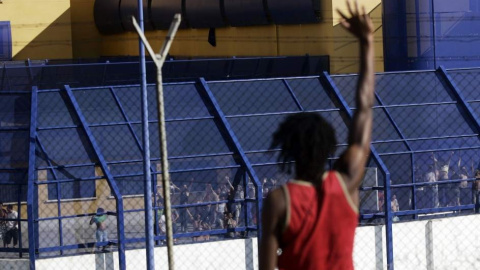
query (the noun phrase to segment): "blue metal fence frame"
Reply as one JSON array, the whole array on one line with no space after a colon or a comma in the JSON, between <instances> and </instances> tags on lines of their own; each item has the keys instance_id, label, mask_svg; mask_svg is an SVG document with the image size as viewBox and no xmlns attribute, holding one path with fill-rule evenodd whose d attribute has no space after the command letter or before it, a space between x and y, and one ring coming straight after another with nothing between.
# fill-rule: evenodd
<instances>
[{"instance_id":1,"label":"blue metal fence frame","mask_svg":"<svg viewBox=\"0 0 480 270\"><path fill-rule=\"evenodd\" d=\"M202 78L200 78L198 84L199 84L200 94L207 97L210 104L214 109L213 113L214 113L216 119L220 121L220 127L224 129L228 133L229 137L229 142L226 143L230 145L239 156L242 163L241 165L246 169L246 171L250 176L256 189L257 209L257 223L261 225L261 214L263 193L262 186L257 176L255 171L252 166L232 128L215 97L208 86L207 82ZM261 232L260 229L257 233L259 238L261 237ZM246 220L246 224L248 224L248 220Z\"/></svg>"},{"instance_id":2,"label":"blue metal fence frame","mask_svg":"<svg viewBox=\"0 0 480 270\"><path fill-rule=\"evenodd\" d=\"M30 122L29 139L29 154L28 181L27 208L28 218L29 251L30 269L33 270L36 268L36 252L38 249L38 223L36 220L38 217L38 190L35 184L35 175L36 153L35 155L36 147L36 142L37 110L38 91L37 87L32 87L31 100Z\"/></svg>"},{"instance_id":3,"label":"blue metal fence frame","mask_svg":"<svg viewBox=\"0 0 480 270\"><path fill-rule=\"evenodd\" d=\"M62 254L65 250L81 248L80 245L63 245L62 219L79 217L87 215L61 216L61 197L60 183L75 181L79 179L59 179L55 171L59 167L50 162L48 155L36 131L70 128L78 128L76 125L69 126L37 127L38 97L38 87L33 87L31 91L28 162L28 178L27 203L30 269L35 269L35 261L39 252L58 251ZM407 138L389 112L380 97L376 95L379 106L374 107L382 109L401 139L396 140L387 140L374 142L403 142L409 150L401 152L379 153L372 144L371 151L371 158L376 162L384 176L384 187L370 187L369 190L385 190L385 201L389 202L391 197L391 188L411 188L413 195L412 209L392 213L390 202L385 204L385 214L360 214L361 219L376 217L380 217L385 220L386 230L387 267L394 270L392 223L394 216L413 216L417 218L419 214L434 213L445 211L469 210L479 208L472 204L444 207L432 209L417 209L416 200L416 188L432 185L432 183L416 182L414 169L415 159L415 154L432 152L432 150L413 150L409 142L421 140L480 136L480 119L475 113L450 75L444 67L440 67L434 72L443 79L447 86L446 90L454 96L454 101L425 103L420 105L456 104L465 111L464 117L474 125L477 134L473 135L445 136L422 138ZM229 118L271 115L281 115L290 114L296 112L282 112L251 114L233 115L226 116L216 98L205 79L199 78L195 84L198 92L212 113L212 117L196 117L177 119L168 119L167 121L183 121L205 119L213 120L222 133L226 135L225 139L232 152L173 157L169 159L199 158L197 157L238 155L237 165L208 168L198 168L186 170L171 170L172 173L230 168L239 168L241 173L245 191L247 182L245 173L250 176L257 191L255 199L247 198L233 201L244 204L255 201L258 210L262 209L262 186L251 163L246 154L268 151L244 151L229 121ZM85 132L93 150L98 159L105 177L92 177L83 179L93 180L106 178L108 183L113 191L117 206L116 213L109 213L117 216L117 227L119 254L119 264L121 269L125 269L126 262L125 255L125 243L132 243L145 242L145 237L126 239L124 235L124 224L123 217L125 212L136 212L145 210L123 210L123 198L113 176L107 166L111 164L118 164L129 161L106 162L90 128L96 126L103 126L124 124L128 126L130 131L134 136L137 147L142 151L142 147L133 129L132 124L138 124L142 121L130 122L117 96L113 87L100 87L92 89L106 88L110 89L125 122L102 124L88 124L70 87L66 85L61 91L65 91L68 102L67 106L71 107L80 121L79 127ZM390 185L390 173L381 156L407 154L411 155L412 183ZM38 184L56 184L58 207L58 217L46 218L38 218ZM45 220L59 220L60 247L39 248L39 239L38 222ZM316 111L341 111L345 113L351 118L353 114L351 109L329 74L326 72L319 77L315 77L339 104L339 108ZM248 217L245 206L243 214L245 218L245 226L229 229L220 229L208 231L185 233L176 233L175 237L190 237L204 235L224 234L233 231L246 231L257 230L260 238L260 225L254 226L249 226ZM40 169L47 169L53 172L53 179L36 183L35 172ZM286 78L277 78L283 82L296 104L299 110L304 110ZM199 204L177 205L172 207L179 209L196 206L232 202L227 201L207 202ZM46 156L47 166L36 166L36 151ZM476 146L455 148L435 149L433 151L468 150L480 148ZM76 167L97 165L94 163L67 165L62 167ZM166 237L156 234L154 238L158 244ZM2 127L0 130L25 130L25 128ZM148 171L155 177L159 172L150 166ZM258 224L261 224L261 211L257 211ZM125 174L117 177L130 176L139 176L144 174ZM447 181L453 183L459 183L464 180L456 179ZM397 107L416 106L420 104L404 104ZM255 166L272 165L277 163L254 164ZM15 91L11 94L28 93L24 91ZM149 123L157 123L149 119ZM153 209L161 209L156 205ZM476 179L467 179L471 182Z\"/></svg>"},{"instance_id":4,"label":"blue metal fence frame","mask_svg":"<svg viewBox=\"0 0 480 270\"><path fill-rule=\"evenodd\" d=\"M67 84L64 88L71 106L73 107L75 113L79 120L81 128L85 132L91 146L92 147L97 158L103 173L107 180L108 184L113 192L115 197L116 205L117 228L119 265L121 270L126 270L125 245L124 220L124 210L123 197L109 169L101 150L96 141L95 137L91 131L89 126L71 89Z\"/></svg>"}]
</instances>

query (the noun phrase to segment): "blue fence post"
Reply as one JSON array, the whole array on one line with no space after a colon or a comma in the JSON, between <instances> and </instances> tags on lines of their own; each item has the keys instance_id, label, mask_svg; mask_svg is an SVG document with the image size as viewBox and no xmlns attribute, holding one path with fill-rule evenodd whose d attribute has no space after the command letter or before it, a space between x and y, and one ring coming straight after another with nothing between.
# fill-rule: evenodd
<instances>
[{"instance_id":1,"label":"blue fence post","mask_svg":"<svg viewBox=\"0 0 480 270\"><path fill-rule=\"evenodd\" d=\"M226 141L227 145L233 149L235 153L239 155L241 164L246 170L252 179L256 189L257 209L257 217L258 239L262 238L261 237L261 216L263 193L262 189L262 185L259 180L254 169L253 168L232 128L231 128L230 124L213 94L204 78L199 78L199 94L204 97L206 97L205 100L209 102L206 106L213 108L213 113L215 118L221 129L228 134L228 141ZM248 223L248 219L244 222Z\"/></svg>"},{"instance_id":2,"label":"blue fence post","mask_svg":"<svg viewBox=\"0 0 480 270\"><path fill-rule=\"evenodd\" d=\"M35 184L36 148L36 143L37 111L38 90L36 86L32 87L31 100L30 125L29 134L29 152L28 179L27 202L28 227L29 245L29 250L30 270L35 270L36 254L36 250L38 247L38 225L36 220L38 216L38 211L37 188Z\"/></svg>"},{"instance_id":3,"label":"blue fence post","mask_svg":"<svg viewBox=\"0 0 480 270\"><path fill-rule=\"evenodd\" d=\"M387 270L394 270L393 246L392 223L393 217L391 209L391 202L390 174L388 169L381 158L373 145L370 146L371 153L371 157L377 162L384 174L385 180L384 184L385 192L384 204L385 210L386 241L387 249L386 253L387 261ZM348 104L331 78L328 72L324 72L320 79L323 85L333 93L339 103L342 110L346 112L351 120L353 117L353 113Z\"/></svg>"},{"instance_id":4,"label":"blue fence post","mask_svg":"<svg viewBox=\"0 0 480 270\"><path fill-rule=\"evenodd\" d=\"M145 221L146 249L146 257L147 269L155 269L154 250L154 242L152 214L152 205L151 198L152 190L151 183L150 160L150 153L149 130L148 115L147 84L146 73L145 50L144 44L139 36L138 40L139 44L139 54L141 85L142 128L143 148L143 170L145 179L144 182L144 193ZM144 31L144 25L143 2L142 0L137 0L138 20L139 25L142 32ZM155 57L153 54L151 57ZM169 190L165 192L170 192Z\"/></svg>"},{"instance_id":5,"label":"blue fence post","mask_svg":"<svg viewBox=\"0 0 480 270\"><path fill-rule=\"evenodd\" d=\"M119 267L122 270L126 270L125 246L124 223L124 219L123 198L117 185L109 169L104 157L82 112L79 105L74 96L72 91L67 84L64 88L71 106L73 107L74 111L80 122L80 126L85 133L90 144L94 151L104 175L106 178L110 188L113 191L116 202L117 227L118 245Z\"/></svg>"}]
</instances>

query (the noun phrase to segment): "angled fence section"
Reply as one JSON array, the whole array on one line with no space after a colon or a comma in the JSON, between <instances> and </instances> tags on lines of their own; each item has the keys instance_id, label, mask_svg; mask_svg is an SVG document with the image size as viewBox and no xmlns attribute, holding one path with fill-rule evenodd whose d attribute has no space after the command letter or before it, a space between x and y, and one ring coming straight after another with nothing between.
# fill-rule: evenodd
<instances>
[{"instance_id":1,"label":"angled fence section","mask_svg":"<svg viewBox=\"0 0 480 270\"><path fill-rule=\"evenodd\" d=\"M31 77L41 76L32 66L29 72L2 81L4 89L0 93L0 199L18 213L18 244L0 248L0 257L29 257L35 266L44 258L92 254L104 250L109 254L126 254L118 258L118 265L127 269L145 264L145 216L144 196L151 197L155 220L156 265L166 265L164 207L162 203L162 186L157 180L162 174L155 99L149 99L150 140L152 185L157 188L152 194L144 194L143 184L140 86L136 85L121 85L56 89L25 90ZM347 144L348 129L355 106L356 75L321 76L217 81L203 80L164 84L171 182L172 214L179 267L188 269L211 263L229 269L255 267L262 200L270 191L293 177L278 170L277 149L270 149L271 135L286 116L300 112L317 112L331 122L337 132L338 149L327 165L330 169ZM479 69L445 70L377 74L372 153L360 192L360 226L357 230L354 258L356 269L403 269L413 265L427 269L457 263L466 269L478 268L473 258L478 244L472 242L476 234L480 174L479 135L480 97L477 90ZM155 86L148 85L149 96L154 97ZM0 221L3 225L12 220L3 216Z\"/></svg>"},{"instance_id":2,"label":"angled fence section","mask_svg":"<svg viewBox=\"0 0 480 270\"><path fill-rule=\"evenodd\" d=\"M33 183L29 173L29 164L32 160L32 151L35 151L31 144L30 135L32 131L30 127L32 107L32 103L35 99L35 95L28 91L0 91L0 199L2 202L2 210L0 214L0 233L3 242L0 248L0 253L5 256L24 257L28 257L29 252L34 251L35 246L30 246L28 234L30 229L34 228L34 219L28 219L27 207L19 207L27 201L27 193L33 190L28 188ZM8 245L4 242L7 231L11 231L12 238ZM8 216L6 212L9 205L12 205L12 210L16 212L16 215ZM18 223L13 227L8 225Z\"/></svg>"}]
</instances>

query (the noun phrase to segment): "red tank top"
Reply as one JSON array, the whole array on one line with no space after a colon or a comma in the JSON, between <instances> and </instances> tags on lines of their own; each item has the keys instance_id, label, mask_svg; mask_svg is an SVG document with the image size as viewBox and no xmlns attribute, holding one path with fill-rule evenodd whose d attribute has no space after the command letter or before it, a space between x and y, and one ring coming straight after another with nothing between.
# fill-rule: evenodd
<instances>
[{"instance_id":1,"label":"red tank top","mask_svg":"<svg viewBox=\"0 0 480 270\"><path fill-rule=\"evenodd\" d=\"M278 259L278 269L309 269L348 270L353 269L353 261L352 256L355 230L358 223L358 212L339 173L334 171L324 173L321 189L308 182L298 181L291 181L282 187L285 193L287 202L286 224L281 238L280 245L282 252Z\"/></svg>"}]
</instances>

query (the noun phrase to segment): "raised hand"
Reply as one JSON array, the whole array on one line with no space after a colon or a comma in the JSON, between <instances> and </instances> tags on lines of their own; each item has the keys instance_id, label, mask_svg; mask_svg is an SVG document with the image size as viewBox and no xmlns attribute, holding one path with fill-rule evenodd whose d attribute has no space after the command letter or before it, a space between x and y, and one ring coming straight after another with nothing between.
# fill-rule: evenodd
<instances>
[{"instance_id":1,"label":"raised hand","mask_svg":"<svg viewBox=\"0 0 480 270\"><path fill-rule=\"evenodd\" d=\"M373 24L369 16L366 12L364 6L362 6L362 14L360 13L359 8L357 1L354 1L354 8L353 10L349 0L347 1L347 5L349 13L349 16L346 15L341 11L338 8L337 11L342 18L343 18L340 22L342 26L360 40L363 41L367 41L373 38L373 33L374 29Z\"/></svg>"}]
</instances>

